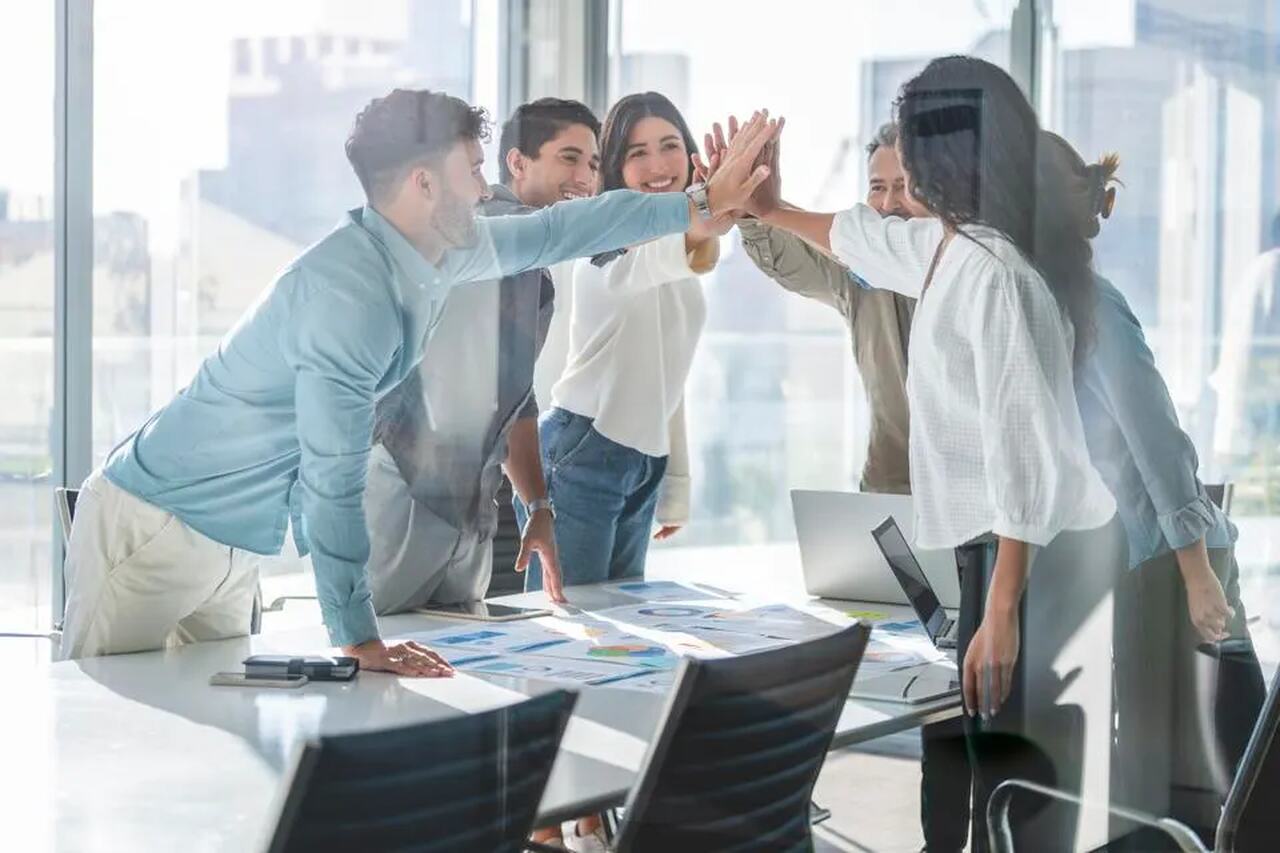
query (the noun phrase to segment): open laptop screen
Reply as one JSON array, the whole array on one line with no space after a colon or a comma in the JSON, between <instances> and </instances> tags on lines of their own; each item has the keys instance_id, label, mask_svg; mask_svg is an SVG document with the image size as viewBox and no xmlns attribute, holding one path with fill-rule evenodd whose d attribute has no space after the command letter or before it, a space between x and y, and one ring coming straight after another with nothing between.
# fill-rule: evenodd
<instances>
[{"instance_id":1,"label":"open laptop screen","mask_svg":"<svg viewBox=\"0 0 1280 853\"><path fill-rule=\"evenodd\" d=\"M945 612L941 606L915 556L894 519L890 517L872 531L872 535L930 637L936 640L938 633L946 619Z\"/></svg>"}]
</instances>

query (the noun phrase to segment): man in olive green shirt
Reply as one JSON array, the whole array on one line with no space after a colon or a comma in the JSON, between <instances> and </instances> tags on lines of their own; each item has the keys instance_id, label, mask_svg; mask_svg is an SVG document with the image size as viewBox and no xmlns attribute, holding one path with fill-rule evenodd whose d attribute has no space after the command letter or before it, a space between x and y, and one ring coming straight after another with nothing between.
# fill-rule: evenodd
<instances>
[{"instance_id":1,"label":"man in olive green shirt","mask_svg":"<svg viewBox=\"0 0 1280 853\"><path fill-rule=\"evenodd\" d=\"M746 252L758 268L787 290L836 308L849 327L853 352L869 402L871 426L867 457L861 480L861 490L868 492L910 494L908 450L909 420L905 386L909 335L915 300L890 291L870 289L844 266L798 237L752 219L738 222ZM922 733L921 821L927 851L953 851L963 849L968 834L970 773L960 720L924 726ZM929 214L909 196L896 150L897 127L890 123L880 128L867 150L869 159L867 204L886 216L909 217Z\"/></svg>"},{"instance_id":2,"label":"man in olive green shirt","mask_svg":"<svg viewBox=\"0 0 1280 853\"><path fill-rule=\"evenodd\" d=\"M831 306L841 314L850 329L853 354L867 394L871 419L870 440L860 488L868 492L905 494L910 492L908 452L908 410L905 387L908 338L915 301L891 291L867 289L848 269L797 236L751 219L738 222L745 250L757 267L787 290ZM881 127L869 148L869 185L866 203L885 216L908 218L925 212L909 197L895 147L897 132L893 123Z\"/></svg>"}]
</instances>

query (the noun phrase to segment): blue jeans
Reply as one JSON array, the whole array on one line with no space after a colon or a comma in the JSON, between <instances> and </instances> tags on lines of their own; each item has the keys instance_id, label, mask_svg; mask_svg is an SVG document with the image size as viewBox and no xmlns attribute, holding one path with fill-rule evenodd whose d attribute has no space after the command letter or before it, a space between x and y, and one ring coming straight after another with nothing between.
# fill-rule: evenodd
<instances>
[{"instance_id":1,"label":"blue jeans","mask_svg":"<svg viewBox=\"0 0 1280 853\"><path fill-rule=\"evenodd\" d=\"M556 509L555 530L564 585L586 584L643 576L660 484L666 468L666 457L652 457L612 441L595 430L590 419L555 407L541 417L539 427L542 461L549 495ZM525 575L525 590L542 589L541 565L535 554ZM513 502L522 531L529 515L518 498Z\"/></svg>"}]
</instances>

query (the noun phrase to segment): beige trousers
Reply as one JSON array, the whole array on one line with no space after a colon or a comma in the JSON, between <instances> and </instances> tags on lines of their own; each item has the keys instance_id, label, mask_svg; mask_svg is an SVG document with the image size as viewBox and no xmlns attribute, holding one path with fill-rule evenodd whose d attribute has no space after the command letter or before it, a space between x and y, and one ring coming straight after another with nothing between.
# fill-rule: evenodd
<instances>
[{"instance_id":1,"label":"beige trousers","mask_svg":"<svg viewBox=\"0 0 1280 853\"><path fill-rule=\"evenodd\" d=\"M249 632L253 602L258 583L258 555L217 543L192 529L170 513L144 501L111 483L98 470L84 482L77 503L66 558L67 603L60 656L67 659L160 649L168 645L241 636Z\"/></svg>"}]
</instances>

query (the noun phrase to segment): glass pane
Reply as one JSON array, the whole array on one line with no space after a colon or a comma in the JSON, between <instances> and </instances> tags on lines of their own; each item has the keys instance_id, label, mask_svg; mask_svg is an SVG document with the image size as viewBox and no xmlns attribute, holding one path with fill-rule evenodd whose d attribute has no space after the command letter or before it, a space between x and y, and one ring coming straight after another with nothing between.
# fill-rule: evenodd
<instances>
[{"instance_id":1,"label":"glass pane","mask_svg":"<svg viewBox=\"0 0 1280 853\"><path fill-rule=\"evenodd\" d=\"M1058 3L1049 37L1056 46L1045 123L1069 138L1088 161L1112 150L1120 154L1120 187L1115 209L1095 241L1097 269L1123 292L1143 324L1185 429L1195 441L1205 482L1234 482L1231 513L1241 532L1235 552L1241 567L1243 599L1250 613L1262 616L1252 633L1264 660L1280 661L1280 618L1271 604L1280 581L1280 302L1280 182L1274 153L1280 131L1280 63L1276 49L1280 26L1274 13L1248 1L1205 4L1176 0L1118 3Z\"/></svg>"},{"instance_id":2,"label":"glass pane","mask_svg":"<svg viewBox=\"0 0 1280 853\"><path fill-rule=\"evenodd\" d=\"M889 120L897 88L935 56L958 52L975 54L1007 67L1012 0L961 3L927 0L857 4L857 14L836 24L829 1L795 0L780 14L778 4L768 0L728 3L691 3L674 0L615 0L611 12L610 99L647 89L664 93L680 108L697 137L733 110L740 116L762 106L788 118L782 169L787 200L804 207L836 211L866 197L866 146L881 123ZM709 316L686 389L696 511L688 529L669 541L672 546L746 544L794 539L792 513L787 488L856 489L865 458L869 426L865 394L852 358L849 331L839 314L827 306L786 293L752 265L734 231L724 239L719 267L704 279ZM743 44L760 52L743 56Z\"/></svg>"},{"instance_id":3,"label":"glass pane","mask_svg":"<svg viewBox=\"0 0 1280 853\"><path fill-rule=\"evenodd\" d=\"M395 87L426 87L472 99L473 21L479 8L494 29L496 0L393 0L260 3L247 0L191 5L158 0L103 0L95 5L95 108L94 455L96 463L188 382L198 365L288 262L365 200L343 150L357 111Z\"/></svg>"},{"instance_id":4,"label":"glass pane","mask_svg":"<svg viewBox=\"0 0 1280 853\"><path fill-rule=\"evenodd\" d=\"M51 624L49 609L52 520L51 451L51 419L54 408L53 328L54 324L54 74L55 64L54 15L51 4L6 4L0 12L0 79L23 82L0 88L0 114L5 116L6 131L0 134L0 373L5 389L5 404L0 409L0 631L47 631Z\"/></svg>"}]
</instances>

